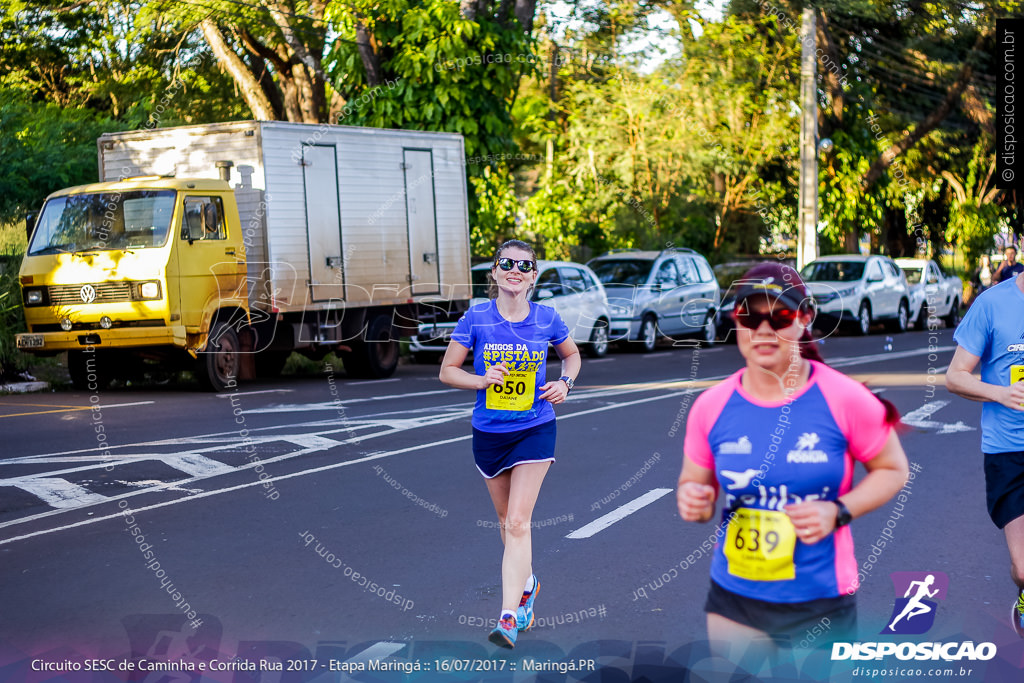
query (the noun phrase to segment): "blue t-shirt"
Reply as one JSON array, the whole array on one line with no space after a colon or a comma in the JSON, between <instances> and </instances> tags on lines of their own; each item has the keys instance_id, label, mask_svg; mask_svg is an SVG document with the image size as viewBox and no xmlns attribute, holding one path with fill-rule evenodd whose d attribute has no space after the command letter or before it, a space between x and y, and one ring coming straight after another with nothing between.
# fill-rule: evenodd
<instances>
[{"instance_id":1,"label":"blue t-shirt","mask_svg":"<svg viewBox=\"0 0 1024 683\"><path fill-rule=\"evenodd\" d=\"M474 352L474 372L482 377L490 366L502 362L513 373L504 385L495 385L485 390L478 390L472 420L473 428L488 432L507 432L525 429L555 419L554 410L549 402L538 398L542 392L540 388L545 382L548 344L562 344L569 336L568 328L554 309L530 302L530 312L522 322L511 322L502 317L494 299L472 307L459 319L451 338ZM498 404L516 408L511 410L488 408L488 393L493 405Z\"/></svg>"},{"instance_id":2,"label":"blue t-shirt","mask_svg":"<svg viewBox=\"0 0 1024 683\"><path fill-rule=\"evenodd\" d=\"M1000 274L1000 282L1003 282L1009 279L1016 277L1019 273L1024 272L1024 264L1017 262L1010 266L1004 268Z\"/></svg>"},{"instance_id":3,"label":"blue t-shirt","mask_svg":"<svg viewBox=\"0 0 1024 683\"><path fill-rule=\"evenodd\" d=\"M972 304L954 334L954 340L968 352L980 358L981 381L994 385L1009 386L1011 377L1011 366L1022 366L1017 372L1024 372L1024 294L1013 279L986 289ZM985 401L982 407L982 451L986 453L1004 453L1024 450L1024 413L1010 409L997 402Z\"/></svg>"}]
</instances>

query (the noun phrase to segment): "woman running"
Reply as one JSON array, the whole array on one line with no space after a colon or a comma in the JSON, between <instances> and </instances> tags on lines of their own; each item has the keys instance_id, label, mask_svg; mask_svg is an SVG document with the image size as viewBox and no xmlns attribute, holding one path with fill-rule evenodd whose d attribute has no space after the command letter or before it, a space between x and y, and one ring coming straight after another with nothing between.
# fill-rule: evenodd
<instances>
[{"instance_id":1,"label":"woman running","mask_svg":"<svg viewBox=\"0 0 1024 683\"><path fill-rule=\"evenodd\" d=\"M780 647L826 630L832 639L855 636L856 618L855 592L859 583L849 522L888 502L903 486L908 476L908 463L894 428L900 419L895 407L872 394L864 385L823 364L809 331L813 316L810 293L794 269L775 262L755 266L739 281L734 312L738 347L747 365L697 398L688 416L683 465L677 492L678 509L683 520L705 522L712 519L720 487L724 494L722 523L711 565L711 586L706 603L708 637L714 654L757 670L765 660L776 662ZM868 474L855 486L851 486L855 461L863 464Z\"/></svg>"},{"instance_id":2,"label":"woman running","mask_svg":"<svg viewBox=\"0 0 1024 683\"><path fill-rule=\"evenodd\" d=\"M502 563L502 608L497 627L489 635L490 642L513 649L519 631L529 629L534 623L533 605L540 585L532 569L531 519L543 479L554 457L556 431L553 405L563 402L572 388L581 366L580 354L563 321L552 308L529 302L529 296L537 277L536 253L526 242L509 239L498 248L490 273L496 285L496 298L471 308L458 322L442 363L439 380L452 387L478 391L472 419L474 459L485 481L497 514L504 551ZM547 345L552 344L562 361L561 378L546 383ZM461 368L470 348L474 351L473 374Z\"/></svg>"}]
</instances>

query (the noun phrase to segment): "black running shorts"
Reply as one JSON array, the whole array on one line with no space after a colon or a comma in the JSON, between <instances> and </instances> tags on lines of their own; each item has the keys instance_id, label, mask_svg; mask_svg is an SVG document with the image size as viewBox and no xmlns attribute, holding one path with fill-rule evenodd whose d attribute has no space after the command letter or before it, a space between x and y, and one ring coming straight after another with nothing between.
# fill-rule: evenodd
<instances>
[{"instance_id":1,"label":"black running shorts","mask_svg":"<svg viewBox=\"0 0 1024 683\"><path fill-rule=\"evenodd\" d=\"M705 607L706 612L719 615L742 625L765 632L781 647L806 648L815 647L828 642L856 639L856 595L850 595L793 603L777 603L746 597L727 590L712 580Z\"/></svg>"},{"instance_id":2,"label":"black running shorts","mask_svg":"<svg viewBox=\"0 0 1024 683\"><path fill-rule=\"evenodd\" d=\"M537 462L553 462L556 437L556 423L553 419L538 425L513 432L486 432L473 428L473 449L475 462L478 469L485 478L492 478L504 471L519 464Z\"/></svg>"},{"instance_id":3,"label":"black running shorts","mask_svg":"<svg viewBox=\"0 0 1024 683\"><path fill-rule=\"evenodd\" d=\"M991 518L998 528L1002 529L1011 521L1024 514L1024 451L1000 453L984 453L984 464L988 510Z\"/></svg>"}]
</instances>

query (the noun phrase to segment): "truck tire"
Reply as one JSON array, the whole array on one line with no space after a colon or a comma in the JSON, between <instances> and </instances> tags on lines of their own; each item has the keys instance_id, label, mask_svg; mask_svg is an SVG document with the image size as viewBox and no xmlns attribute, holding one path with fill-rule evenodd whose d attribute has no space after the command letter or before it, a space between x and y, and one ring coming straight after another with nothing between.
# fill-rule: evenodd
<instances>
[{"instance_id":1,"label":"truck tire","mask_svg":"<svg viewBox=\"0 0 1024 683\"><path fill-rule=\"evenodd\" d=\"M206 389L212 391L222 391L227 388L230 381L237 381L240 369L240 346L237 334L234 329L222 322L217 322L212 327L205 350L199 353L196 374L202 386Z\"/></svg>"},{"instance_id":2,"label":"truck tire","mask_svg":"<svg viewBox=\"0 0 1024 683\"><path fill-rule=\"evenodd\" d=\"M109 359L99 352L90 352L82 350L73 350L68 352L68 370L74 389L81 391L100 391L105 390L113 379Z\"/></svg>"},{"instance_id":3,"label":"truck tire","mask_svg":"<svg viewBox=\"0 0 1024 683\"><path fill-rule=\"evenodd\" d=\"M365 339L357 340L350 343L351 351L343 352L341 356L347 375L352 378L369 379L383 379L391 376L397 367L399 358L399 345L397 339L393 336L391 326L392 315L378 315L370 320Z\"/></svg>"}]
</instances>

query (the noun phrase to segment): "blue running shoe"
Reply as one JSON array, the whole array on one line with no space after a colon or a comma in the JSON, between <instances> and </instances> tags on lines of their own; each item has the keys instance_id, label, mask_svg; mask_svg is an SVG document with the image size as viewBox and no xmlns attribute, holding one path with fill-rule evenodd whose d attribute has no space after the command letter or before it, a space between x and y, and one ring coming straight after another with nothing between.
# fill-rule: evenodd
<instances>
[{"instance_id":1,"label":"blue running shoe","mask_svg":"<svg viewBox=\"0 0 1024 683\"><path fill-rule=\"evenodd\" d=\"M518 629L521 631L526 631L532 628L535 620L533 606L535 598L539 590L539 581L535 575L533 575L534 586L531 592L524 592L520 605L517 611L517 617Z\"/></svg>"},{"instance_id":2,"label":"blue running shoe","mask_svg":"<svg viewBox=\"0 0 1024 683\"><path fill-rule=\"evenodd\" d=\"M515 616L507 616L499 621L498 625L490 634L488 638L490 642L501 647L512 649L514 648L518 632Z\"/></svg>"},{"instance_id":3,"label":"blue running shoe","mask_svg":"<svg viewBox=\"0 0 1024 683\"><path fill-rule=\"evenodd\" d=\"M1024 638L1024 592L1018 593L1018 598L1011 611L1011 625L1019 637Z\"/></svg>"}]
</instances>

